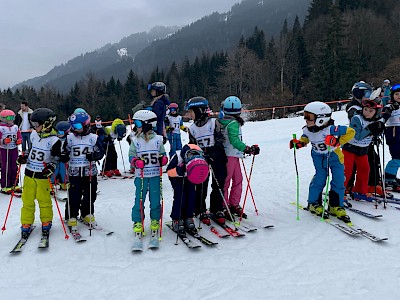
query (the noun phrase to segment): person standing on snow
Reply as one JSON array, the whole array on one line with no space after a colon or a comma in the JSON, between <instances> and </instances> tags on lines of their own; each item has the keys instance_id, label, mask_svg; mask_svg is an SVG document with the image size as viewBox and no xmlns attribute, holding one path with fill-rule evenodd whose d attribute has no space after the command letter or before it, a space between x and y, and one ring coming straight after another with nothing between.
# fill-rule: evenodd
<instances>
[{"instance_id":1,"label":"person standing on snow","mask_svg":"<svg viewBox=\"0 0 400 300\"><path fill-rule=\"evenodd\" d=\"M171 103L168 108L169 108L169 115L168 113L165 119L166 129L168 139L170 146L170 150L169 154L170 160L177 150L182 150L182 145L180 129L186 132L188 131L187 127L183 125L183 121L182 116L178 114L178 110L179 106L175 103Z\"/></svg>"},{"instance_id":2,"label":"person standing on snow","mask_svg":"<svg viewBox=\"0 0 400 300\"><path fill-rule=\"evenodd\" d=\"M310 212L319 216L323 214L324 208L322 205L322 194L328 176L329 168L332 174L331 184L329 194L329 205L328 209L329 213L346 222L351 222L343 205L345 188L344 185L344 159L340 146L348 142L354 137L355 133L354 129L343 125L336 126L331 118L332 110L326 103L315 101L306 105L304 109L304 118L306 121L306 125L303 129L303 133L300 140L294 139L290 140L289 147L291 150L294 146L299 149L311 143L312 147L311 154L316 172L309 186L308 204L308 208Z\"/></svg>"},{"instance_id":3,"label":"person standing on snow","mask_svg":"<svg viewBox=\"0 0 400 300\"><path fill-rule=\"evenodd\" d=\"M166 112L167 108L170 103L169 96L166 92L166 87L165 83L161 82L155 82L148 85L148 91L152 98L150 105L152 111L156 114L157 118L157 123L156 127L155 132L163 137L163 144L166 144L167 138L164 121L165 120Z\"/></svg>"},{"instance_id":4,"label":"person standing on snow","mask_svg":"<svg viewBox=\"0 0 400 300\"><path fill-rule=\"evenodd\" d=\"M33 128L30 122L31 116L33 112L33 111L29 106L27 101L22 101L20 107L21 109L18 111L15 122L18 126L21 132L22 138L22 151L24 152L31 147L30 139L30 135L32 131Z\"/></svg>"},{"instance_id":5,"label":"person standing on snow","mask_svg":"<svg viewBox=\"0 0 400 300\"><path fill-rule=\"evenodd\" d=\"M244 123L243 119L240 117L242 106L240 99L235 96L229 96L223 101L222 108L223 116L219 120L222 126L222 131L224 135L224 142L223 142L227 159L227 174L224 186L224 195L227 205L225 212L225 218L231 219L231 213L247 219L247 215L243 213L243 209L240 205L243 178L240 163L240 159L243 159L243 154L258 155L260 151L258 145L247 146L242 140L242 136L241 127ZM230 213L226 211L230 209Z\"/></svg>"}]
</instances>

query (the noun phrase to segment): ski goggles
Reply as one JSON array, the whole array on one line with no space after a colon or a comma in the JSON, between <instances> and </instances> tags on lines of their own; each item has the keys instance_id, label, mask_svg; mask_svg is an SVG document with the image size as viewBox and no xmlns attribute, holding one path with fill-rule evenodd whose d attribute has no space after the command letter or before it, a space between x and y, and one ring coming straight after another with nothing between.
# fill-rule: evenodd
<instances>
[{"instance_id":1,"label":"ski goggles","mask_svg":"<svg viewBox=\"0 0 400 300\"><path fill-rule=\"evenodd\" d=\"M67 133L65 131L59 130L57 134L61 136L65 135Z\"/></svg>"},{"instance_id":2,"label":"ski goggles","mask_svg":"<svg viewBox=\"0 0 400 300\"><path fill-rule=\"evenodd\" d=\"M304 119L308 121L315 121L316 119L314 114L309 112L304 112Z\"/></svg>"},{"instance_id":3,"label":"ski goggles","mask_svg":"<svg viewBox=\"0 0 400 300\"><path fill-rule=\"evenodd\" d=\"M364 92L363 98L368 98L369 99L372 93L371 91L367 90Z\"/></svg>"},{"instance_id":4,"label":"ski goggles","mask_svg":"<svg viewBox=\"0 0 400 300\"><path fill-rule=\"evenodd\" d=\"M140 120L136 120L135 118L134 123L137 128L141 128L142 126L142 122Z\"/></svg>"},{"instance_id":5,"label":"ski goggles","mask_svg":"<svg viewBox=\"0 0 400 300\"><path fill-rule=\"evenodd\" d=\"M74 123L76 124L72 124L72 126L74 129L79 130L83 129L83 127L82 123Z\"/></svg>"},{"instance_id":6,"label":"ski goggles","mask_svg":"<svg viewBox=\"0 0 400 300\"><path fill-rule=\"evenodd\" d=\"M15 120L15 116L9 115L11 116L5 116L4 119L8 121L14 121Z\"/></svg>"},{"instance_id":7,"label":"ski goggles","mask_svg":"<svg viewBox=\"0 0 400 300\"><path fill-rule=\"evenodd\" d=\"M368 99L364 99L363 101L362 99L362 106L365 107L372 108L376 109L384 107L382 105L378 104L373 100Z\"/></svg>"}]
</instances>

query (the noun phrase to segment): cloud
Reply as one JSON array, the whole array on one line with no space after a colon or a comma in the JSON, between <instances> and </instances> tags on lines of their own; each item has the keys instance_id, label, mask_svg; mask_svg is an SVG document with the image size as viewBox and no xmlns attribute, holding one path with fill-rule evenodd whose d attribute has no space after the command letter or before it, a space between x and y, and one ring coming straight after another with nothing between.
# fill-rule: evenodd
<instances>
[{"instance_id":1,"label":"cloud","mask_svg":"<svg viewBox=\"0 0 400 300\"><path fill-rule=\"evenodd\" d=\"M138 0L71 0L67 1L57 0L1 0L0 5L1 16L0 21L0 34L1 38L0 51L0 88L3 89L30 78L43 75L56 65L66 62L74 57L101 47L106 44L118 42L121 38L137 32L147 31L157 25L186 25L198 19L215 11L226 12L239 0Z\"/></svg>"}]
</instances>

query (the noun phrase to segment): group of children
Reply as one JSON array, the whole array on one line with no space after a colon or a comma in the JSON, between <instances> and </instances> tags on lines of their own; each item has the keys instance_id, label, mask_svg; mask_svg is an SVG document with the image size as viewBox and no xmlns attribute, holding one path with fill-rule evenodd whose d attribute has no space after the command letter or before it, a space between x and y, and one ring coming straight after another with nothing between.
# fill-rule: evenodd
<instances>
[{"instance_id":1,"label":"group of children","mask_svg":"<svg viewBox=\"0 0 400 300\"><path fill-rule=\"evenodd\" d=\"M325 210L322 201L322 193L330 170L332 174L331 184L329 194L328 212L346 222L350 221L344 206L344 198L346 193L351 194L354 200L374 201L373 193L377 195L385 193L384 186L389 187L396 191L400 191L400 182L397 178L397 172L400 165L400 148L399 144L400 138L400 85L395 85L391 88L390 101L386 106L382 106L381 93L381 87L374 91L370 85L361 81L354 84L352 89L353 99L347 106L347 111L350 123L348 127L341 125L335 126L334 121L331 117L332 112L330 107L325 103L316 101L306 105L304 109L304 118L306 122L301 139L291 139L289 147L299 149L311 143L312 147L311 154L316 172L309 186L308 209L318 215L322 215ZM384 131L392 158L385 168L385 174L380 174L379 156L375 153L374 146Z\"/></svg>"},{"instance_id":2,"label":"group of children","mask_svg":"<svg viewBox=\"0 0 400 300\"><path fill-rule=\"evenodd\" d=\"M242 108L241 100L234 96L227 97L222 106L223 115L218 119L209 116L209 105L207 99L203 97L192 97L185 107L194 123L187 129L183 124L182 117L177 114L178 106L175 102L170 104L166 122L166 130L171 147L169 164L163 144L162 136L154 134L157 121L157 115L150 110L138 110L133 116L134 130L135 134L130 138L129 160L136 173L135 184L135 203L132 209L132 220L134 224L134 232L140 235L144 230L144 199L149 191L151 228L153 232L159 229L162 211L161 207L162 189L162 167L168 164L167 173L174 191L173 205L171 215L174 231L181 232L188 230L195 231L193 216L198 216L203 223L210 224L211 219L224 226L226 217L233 221L233 214L246 217L240 205L242 186L242 175L240 165L240 160L244 154L257 155L260 151L258 145L248 146L242 142L241 126L245 123L240 116ZM182 147L180 130L189 131L189 143ZM209 210L206 202L209 176L212 178Z\"/></svg>"}]
</instances>

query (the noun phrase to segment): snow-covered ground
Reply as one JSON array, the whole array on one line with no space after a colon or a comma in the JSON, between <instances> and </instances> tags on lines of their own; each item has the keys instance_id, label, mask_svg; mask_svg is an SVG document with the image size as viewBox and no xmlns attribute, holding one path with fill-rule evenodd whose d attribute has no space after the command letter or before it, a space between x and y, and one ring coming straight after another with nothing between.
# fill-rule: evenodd
<instances>
[{"instance_id":1,"label":"snow-covered ground","mask_svg":"<svg viewBox=\"0 0 400 300\"><path fill-rule=\"evenodd\" d=\"M363 237L351 237L322 222L307 212L301 211L300 220L296 220L296 207L289 203L296 200L296 178L292 151L287 147L293 133L300 135L304 120L300 117L295 118L246 123L242 130L246 144L260 144L261 154L256 157L251 184L259 214L257 217L250 196L245 207L251 222L260 225L274 224L275 229L263 229L261 225L257 231L239 239L232 238L220 239L203 227L200 233L220 244L215 248L209 248L203 245L198 251L191 251L181 242L175 246L176 235L165 226L159 250L133 254L130 250L133 234L130 216L134 197L133 179L99 181L100 194L96 203L96 219L101 226L114 231L114 235L105 237L94 231L90 238L88 229L81 227L81 232L88 242L77 244L72 239L66 240L54 205L54 225L51 231L50 249L43 251L37 249L41 230L35 230L22 253L15 255L8 254L20 236L19 219L21 201L18 197L13 202L6 230L0 238L0 287L1 299L238 299L378 299L398 299L400 295L399 222L400 212L391 207L385 210L380 205L377 210L370 203L354 203L354 207L373 213L383 213L383 219L373 220L348 212L354 223L379 236L387 236L390 240L380 243L374 243ZM300 178L300 202L305 205L309 183L314 173L309 147L297 151L297 156ZM164 221L169 220L169 214L172 204L172 189L165 173L163 179L163 192L165 204ZM0 217L3 224L9 199L7 195L0 195ZM347 118L343 111L333 114L337 124L347 124ZM127 158L128 143L121 142L126 170L128 166ZM245 158L246 170L250 170L251 158ZM124 170L123 161L119 156L119 169ZM64 211L64 203L60 203L60 209ZM386 161L390 157L386 148ZM38 215L35 223L40 226Z\"/></svg>"}]
</instances>

